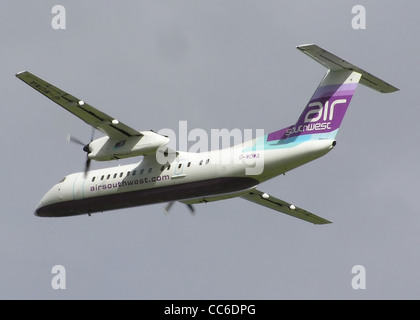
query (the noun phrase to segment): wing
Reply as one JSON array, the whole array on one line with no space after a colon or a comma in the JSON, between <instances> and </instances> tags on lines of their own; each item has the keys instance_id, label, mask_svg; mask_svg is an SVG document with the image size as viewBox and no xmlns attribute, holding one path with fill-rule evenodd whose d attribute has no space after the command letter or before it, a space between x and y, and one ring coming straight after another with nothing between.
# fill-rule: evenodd
<instances>
[{"instance_id":1,"label":"wing","mask_svg":"<svg viewBox=\"0 0 420 320\"><path fill-rule=\"evenodd\" d=\"M258 190L254 189L247 194L241 197L244 199L275 210L292 216L315 224L327 224L331 222L307 211L298 207L269 195Z\"/></svg>"},{"instance_id":2,"label":"wing","mask_svg":"<svg viewBox=\"0 0 420 320\"><path fill-rule=\"evenodd\" d=\"M16 77L64 108L90 125L112 138L119 139L134 136L142 137L141 133L122 123L116 119L98 110L81 100L67 93L34 75L27 71L16 74Z\"/></svg>"}]
</instances>

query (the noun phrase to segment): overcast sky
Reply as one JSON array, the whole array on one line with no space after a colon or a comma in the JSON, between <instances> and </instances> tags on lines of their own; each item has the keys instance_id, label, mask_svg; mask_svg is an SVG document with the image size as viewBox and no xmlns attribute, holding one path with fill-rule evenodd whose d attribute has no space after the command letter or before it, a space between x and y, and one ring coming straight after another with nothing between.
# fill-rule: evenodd
<instances>
[{"instance_id":1,"label":"overcast sky","mask_svg":"<svg viewBox=\"0 0 420 320\"><path fill-rule=\"evenodd\" d=\"M419 1L366 1L366 29L354 30L352 8L361 1L234 1L64 1L8 0L0 3L0 39L2 47L0 74L2 157L3 171L0 189L0 299L420 299L420 217L417 205L420 155L418 142L420 110L416 95L418 88L420 33L418 22ZM260 185L259 189L313 212L333 222L329 225L316 226L240 199L234 199L195 206L198 212L193 218L186 207L177 203L168 216L163 213L163 205L153 205L84 216L54 219L35 217L33 213L39 200L49 188L67 174L83 170L85 154L78 145L66 143L66 136L70 133L87 142L90 138L90 127L16 78L14 74L25 69L139 130L178 129L179 121L187 121L189 129L264 129L266 133L294 124L325 72L324 68L297 50L296 45L315 43L401 89L398 93L382 94L359 85L338 135L336 148L323 158ZM53 265L63 265L66 270L66 290L54 290L51 285ZM57 4L64 6L66 13L66 30L53 30L51 8ZM366 290L355 290L352 286L352 267L360 264L366 269ZM118 164L94 162L91 167L99 168ZM130 159L120 163L136 162L140 159Z\"/></svg>"}]
</instances>

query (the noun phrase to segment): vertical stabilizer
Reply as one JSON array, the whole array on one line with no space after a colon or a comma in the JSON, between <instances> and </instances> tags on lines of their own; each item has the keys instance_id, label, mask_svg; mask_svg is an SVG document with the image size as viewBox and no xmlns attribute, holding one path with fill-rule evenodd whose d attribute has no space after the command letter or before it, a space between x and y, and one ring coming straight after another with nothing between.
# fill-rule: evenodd
<instances>
[{"instance_id":1,"label":"vertical stabilizer","mask_svg":"<svg viewBox=\"0 0 420 320\"><path fill-rule=\"evenodd\" d=\"M315 45L302 45L297 48L327 68L328 70L318 87L295 124L286 128L270 133L267 138L267 141L273 141L278 140L282 144L298 140L303 141L317 139L334 139L337 133L357 86L359 83L380 92L387 93L397 91L398 89L358 67L342 59Z\"/></svg>"}]
</instances>

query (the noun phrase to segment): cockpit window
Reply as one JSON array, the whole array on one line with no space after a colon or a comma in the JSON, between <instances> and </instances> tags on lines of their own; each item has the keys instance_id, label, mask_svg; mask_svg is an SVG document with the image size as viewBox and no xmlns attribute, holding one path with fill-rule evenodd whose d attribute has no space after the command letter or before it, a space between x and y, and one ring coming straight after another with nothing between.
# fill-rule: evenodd
<instances>
[{"instance_id":1,"label":"cockpit window","mask_svg":"<svg viewBox=\"0 0 420 320\"><path fill-rule=\"evenodd\" d=\"M63 178L63 179L58 182L61 183L65 181L66 177Z\"/></svg>"}]
</instances>

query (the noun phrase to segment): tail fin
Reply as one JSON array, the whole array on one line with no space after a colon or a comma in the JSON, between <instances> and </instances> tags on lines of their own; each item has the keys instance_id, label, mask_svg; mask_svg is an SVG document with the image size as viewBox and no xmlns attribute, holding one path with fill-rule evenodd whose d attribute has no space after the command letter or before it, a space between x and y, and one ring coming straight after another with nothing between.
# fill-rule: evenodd
<instances>
[{"instance_id":1,"label":"tail fin","mask_svg":"<svg viewBox=\"0 0 420 320\"><path fill-rule=\"evenodd\" d=\"M282 143L293 141L300 137L304 140L317 139L334 139L337 133L353 95L359 82L368 87L380 92L387 93L397 91L398 89L354 65L315 45L303 45L296 47L301 51L329 69L301 115L295 125L283 129L269 134L267 140L269 141L278 140Z\"/></svg>"}]
</instances>

